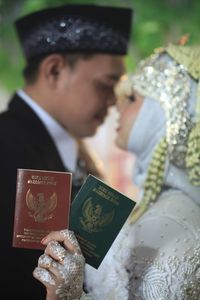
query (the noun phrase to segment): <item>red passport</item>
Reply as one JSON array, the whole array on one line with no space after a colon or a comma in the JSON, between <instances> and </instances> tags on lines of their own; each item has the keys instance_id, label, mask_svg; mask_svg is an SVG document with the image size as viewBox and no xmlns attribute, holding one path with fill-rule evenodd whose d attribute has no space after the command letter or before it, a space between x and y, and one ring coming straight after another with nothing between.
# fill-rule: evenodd
<instances>
[{"instance_id":1,"label":"red passport","mask_svg":"<svg viewBox=\"0 0 200 300\"><path fill-rule=\"evenodd\" d=\"M63 172L39 170L25 169L18 169L17 174L16 197L14 222L13 243L13 247L37 249L44 249L44 246L40 243L41 239L51 231L58 230L65 228L68 228L69 223L69 219L71 196L71 189L72 175L71 173Z\"/></svg>"}]
</instances>

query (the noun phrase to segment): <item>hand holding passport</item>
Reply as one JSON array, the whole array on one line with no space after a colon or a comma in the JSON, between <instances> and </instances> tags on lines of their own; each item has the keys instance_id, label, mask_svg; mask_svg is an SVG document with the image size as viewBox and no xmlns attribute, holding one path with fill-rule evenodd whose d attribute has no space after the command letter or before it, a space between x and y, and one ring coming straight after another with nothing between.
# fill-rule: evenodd
<instances>
[{"instance_id":1,"label":"hand holding passport","mask_svg":"<svg viewBox=\"0 0 200 300\"><path fill-rule=\"evenodd\" d=\"M18 169L17 175L16 194L14 225L13 238L13 247L36 249L44 249L44 246L40 243L41 239L51 231L56 230L60 230L69 226L69 218L71 195L71 181L72 173L25 169Z\"/></svg>"},{"instance_id":2,"label":"hand holding passport","mask_svg":"<svg viewBox=\"0 0 200 300\"><path fill-rule=\"evenodd\" d=\"M92 175L88 176L72 203L70 208L71 186L71 173L19 169L18 173L14 227L13 244L14 247L44 249L40 241L49 231L68 228L74 231L82 251L87 263L96 268L98 268L120 230L130 214L136 203L132 200ZM51 178L51 184L46 178Z\"/></svg>"},{"instance_id":3,"label":"hand holding passport","mask_svg":"<svg viewBox=\"0 0 200 300\"><path fill-rule=\"evenodd\" d=\"M87 263L96 268L98 268L113 242L135 205L135 202L116 190L112 188L97 178L91 175L89 175L76 196L71 205L70 220L70 229L73 230L79 242L82 251Z\"/></svg>"}]
</instances>

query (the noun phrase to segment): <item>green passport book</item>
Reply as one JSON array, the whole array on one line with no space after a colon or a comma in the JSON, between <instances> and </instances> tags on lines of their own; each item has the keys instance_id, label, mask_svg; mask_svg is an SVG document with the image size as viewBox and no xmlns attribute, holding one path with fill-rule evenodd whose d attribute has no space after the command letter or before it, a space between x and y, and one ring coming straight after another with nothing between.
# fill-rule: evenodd
<instances>
[{"instance_id":1,"label":"green passport book","mask_svg":"<svg viewBox=\"0 0 200 300\"><path fill-rule=\"evenodd\" d=\"M88 175L84 183L72 203L70 215L70 229L74 231L79 242L82 251L87 263L96 268L98 268L120 230L130 214L136 203L135 202L118 191L112 188L99 179L92 175Z\"/></svg>"}]
</instances>

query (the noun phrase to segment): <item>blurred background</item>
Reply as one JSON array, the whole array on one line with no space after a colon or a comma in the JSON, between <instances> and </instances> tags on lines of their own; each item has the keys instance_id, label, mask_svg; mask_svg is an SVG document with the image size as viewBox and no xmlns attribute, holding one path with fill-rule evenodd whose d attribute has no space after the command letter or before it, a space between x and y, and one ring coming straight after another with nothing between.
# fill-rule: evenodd
<instances>
[{"instance_id":1,"label":"blurred background","mask_svg":"<svg viewBox=\"0 0 200 300\"><path fill-rule=\"evenodd\" d=\"M4 110L11 95L15 90L23 86L22 70L25 64L22 53L13 25L14 20L26 14L43 8L71 3L109 5L131 7L135 9L132 29L131 41L129 49L129 54L126 59L127 72L133 71L139 60L151 53L153 49L166 45L169 42L176 42L184 35L189 35L189 39L188 44L194 44L200 42L200 0L99 0L34 0L0 0L0 110ZM132 177L134 162L134 158L132 155L117 149L114 144L117 113L113 107L104 125L102 125L95 136L86 140L95 156L98 157L99 161L106 173L106 179L111 185L132 198L136 197L137 189L132 183Z\"/></svg>"}]
</instances>

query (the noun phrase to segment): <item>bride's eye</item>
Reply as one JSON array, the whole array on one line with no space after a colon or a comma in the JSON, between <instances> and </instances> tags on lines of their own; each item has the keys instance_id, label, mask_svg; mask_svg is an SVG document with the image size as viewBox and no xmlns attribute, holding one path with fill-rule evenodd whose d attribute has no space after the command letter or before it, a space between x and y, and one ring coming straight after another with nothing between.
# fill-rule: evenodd
<instances>
[{"instance_id":1,"label":"bride's eye","mask_svg":"<svg viewBox=\"0 0 200 300\"><path fill-rule=\"evenodd\" d=\"M134 102L136 99L136 97L132 94L128 96L128 99L130 102Z\"/></svg>"}]
</instances>

